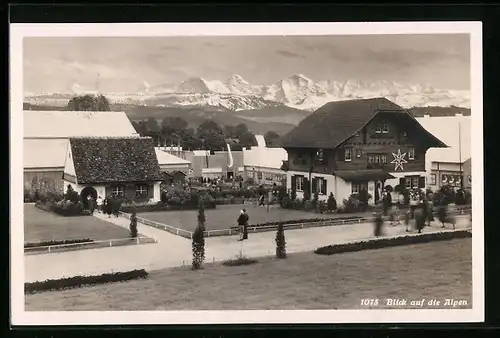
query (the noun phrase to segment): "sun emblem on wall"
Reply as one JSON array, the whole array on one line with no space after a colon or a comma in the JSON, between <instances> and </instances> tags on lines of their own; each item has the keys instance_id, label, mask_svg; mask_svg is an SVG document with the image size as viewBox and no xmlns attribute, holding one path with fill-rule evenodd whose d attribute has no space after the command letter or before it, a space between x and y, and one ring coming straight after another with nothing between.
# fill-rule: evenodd
<instances>
[{"instance_id":1,"label":"sun emblem on wall","mask_svg":"<svg viewBox=\"0 0 500 338\"><path fill-rule=\"evenodd\" d=\"M395 169L393 170L397 171L399 167L402 172L403 170L403 164L408 163L405 159L406 153L401 153L401 151L402 150L398 149L398 153L392 153L394 160L390 162L393 164L395 164Z\"/></svg>"}]
</instances>

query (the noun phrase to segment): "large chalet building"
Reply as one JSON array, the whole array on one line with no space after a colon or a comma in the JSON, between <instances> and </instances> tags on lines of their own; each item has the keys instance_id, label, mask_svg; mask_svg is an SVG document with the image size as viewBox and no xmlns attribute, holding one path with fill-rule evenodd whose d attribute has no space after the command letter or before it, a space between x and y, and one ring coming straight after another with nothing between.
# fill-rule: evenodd
<instances>
[{"instance_id":1,"label":"large chalet building","mask_svg":"<svg viewBox=\"0 0 500 338\"><path fill-rule=\"evenodd\" d=\"M306 189L313 195L317 190L320 200L325 200L331 192L339 202L364 188L372 197L369 202L373 204L379 202L384 187L390 184L393 188L400 184L410 188L425 188L426 180L425 156L427 149L434 147L447 147L444 143L423 128L412 115L399 106L385 98L364 99L332 102L326 104L300 122L300 124L283 138L283 146L288 153L288 161L284 165L287 171L287 189L295 188L298 198L302 198Z\"/></svg>"}]
</instances>

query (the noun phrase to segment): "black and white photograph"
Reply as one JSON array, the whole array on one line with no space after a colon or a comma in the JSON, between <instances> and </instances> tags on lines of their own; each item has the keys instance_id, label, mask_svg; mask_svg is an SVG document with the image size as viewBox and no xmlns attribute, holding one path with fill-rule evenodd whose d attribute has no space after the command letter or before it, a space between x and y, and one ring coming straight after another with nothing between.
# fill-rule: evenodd
<instances>
[{"instance_id":1,"label":"black and white photograph","mask_svg":"<svg viewBox=\"0 0 500 338\"><path fill-rule=\"evenodd\" d=\"M11 24L11 183L12 313L13 325L264 323L471 322L484 320L482 73L481 23L452 21L399 23L125 24Z\"/></svg>"}]
</instances>

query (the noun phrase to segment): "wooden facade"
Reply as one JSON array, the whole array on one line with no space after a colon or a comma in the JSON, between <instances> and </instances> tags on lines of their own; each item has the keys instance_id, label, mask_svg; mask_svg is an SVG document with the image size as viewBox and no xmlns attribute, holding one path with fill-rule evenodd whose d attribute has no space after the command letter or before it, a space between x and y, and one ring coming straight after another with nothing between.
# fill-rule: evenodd
<instances>
[{"instance_id":1,"label":"wooden facade","mask_svg":"<svg viewBox=\"0 0 500 338\"><path fill-rule=\"evenodd\" d=\"M359 132L346 140L342 145L334 149L294 148L287 149L289 170L293 171L310 172L324 174L332 174L338 170L356 170L379 169L389 172L416 172L425 171L425 154L428 146L419 141L418 133L414 130L399 117L392 114L379 114ZM408 162L403 164L403 169L395 170L395 165L390 162L394 160L393 153L397 154L399 150L407 155L403 158Z\"/></svg>"},{"instance_id":2,"label":"wooden facade","mask_svg":"<svg viewBox=\"0 0 500 338\"><path fill-rule=\"evenodd\" d=\"M62 194L64 189L63 172L62 170L52 170L48 171L46 170L28 171L24 170L24 189L26 193L34 193L37 191L42 194L48 193L49 192L58 194Z\"/></svg>"}]
</instances>

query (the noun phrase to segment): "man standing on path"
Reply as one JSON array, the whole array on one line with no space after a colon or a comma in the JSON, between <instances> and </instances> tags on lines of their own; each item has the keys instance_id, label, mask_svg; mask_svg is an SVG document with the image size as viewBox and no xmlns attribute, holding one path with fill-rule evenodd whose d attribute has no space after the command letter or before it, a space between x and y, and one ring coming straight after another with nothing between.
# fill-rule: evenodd
<instances>
[{"instance_id":1,"label":"man standing on path","mask_svg":"<svg viewBox=\"0 0 500 338\"><path fill-rule=\"evenodd\" d=\"M103 211L103 200L101 196L98 196L97 201L96 199L98 213L104 212Z\"/></svg>"},{"instance_id":2,"label":"man standing on path","mask_svg":"<svg viewBox=\"0 0 500 338\"><path fill-rule=\"evenodd\" d=\"M249 218L247 214L245 209L242 209L238 218L237 221L239 227L240 233L240 241L247 239L248 239L248 231L247 226L248 228L248 222Z\"/></svg>"}]
</instances>

